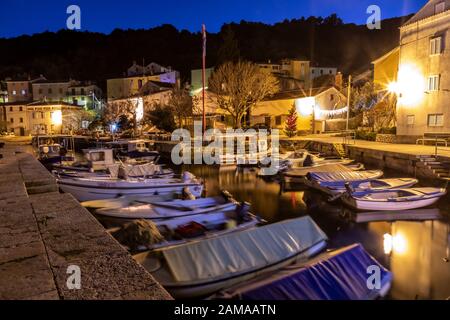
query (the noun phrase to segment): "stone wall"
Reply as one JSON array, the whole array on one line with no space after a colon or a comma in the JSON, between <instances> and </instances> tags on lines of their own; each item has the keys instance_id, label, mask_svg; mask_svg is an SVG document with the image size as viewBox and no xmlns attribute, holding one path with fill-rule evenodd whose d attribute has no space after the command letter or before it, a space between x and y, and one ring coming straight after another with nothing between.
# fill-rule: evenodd
<instances>
[{"instance_id":1,"label":"stone wall","mask_svg":"<svg viewBox=\"0 0 450 320\"><path fill-rule=\"evenodd\" d=\"M376 142L387 143L395 143L397 142L396 137L396 135L392 134L377 134L376 137Z\"/></svg>"},{"instance_id":2,"label":"stone wall","mask_svg":"<svg viewBox=\"0 0 450 320\"><path fill-rule=\"evenodd\" d=\"M140 264L135 261L131 256L103 227L98 221L69 194L59 194L55 179L32 155L25 153L16 153L16 146L5 146L0 152L3 157L0 160L0 299L172 299L169 295ZM81 273L81 289L69 289L67 285L68 269L71 265L79 266Z\"/></svg>"}]
</instances>

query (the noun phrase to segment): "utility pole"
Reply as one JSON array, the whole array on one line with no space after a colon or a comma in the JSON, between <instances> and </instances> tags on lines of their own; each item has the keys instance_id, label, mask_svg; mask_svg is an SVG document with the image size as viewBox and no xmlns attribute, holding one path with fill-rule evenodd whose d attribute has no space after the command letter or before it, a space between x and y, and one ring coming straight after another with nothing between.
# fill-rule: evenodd
<instances>
[{"instance_id":1,"label":"utility pole","mask_svg":"<svg viewBox=\"0 0 450 320\"><path fill-rule=\"evenodd\" d=\"M204 134L206 129L206 125L205 104L205 89L206 83L205 85L206 79L206 70L205 72L206 66L206 28L205 24L202 24L202 132L204 136Z\"/></svg>"},{"instance_id":2,"label":"utility pole","mask_svg":"<svg viewBox=\"0 0 450 320\"><path fill-rule=\"evenodd\" d=\"M349 129L349 120L350 106L351 84L352 80L352 76L350 75L349 74L348 82L348 86L347 103L347 110L346 127L346 131L350 130Z\"/></svg>"}]
</instances>

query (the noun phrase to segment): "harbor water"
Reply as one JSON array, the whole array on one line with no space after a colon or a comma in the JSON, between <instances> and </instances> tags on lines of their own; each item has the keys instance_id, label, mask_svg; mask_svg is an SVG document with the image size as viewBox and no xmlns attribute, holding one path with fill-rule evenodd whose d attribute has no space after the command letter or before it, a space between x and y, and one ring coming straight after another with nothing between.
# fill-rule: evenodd
<instances>
[{"instance_id":1,"label":"harbor water","mask_svg":"<svg viewBox=\"0 0 450 320\"><path fill-rule=\"evenodd\" d=\"M238 201L246 201L252 203L251 211L259 215L270 223L306 215L310 215L329 237L329 249L338 248L355 243L361 243L371 255L393 272L393 282L388 299L446 299L450 297L450 225L449 220L450 212L449 195L441 199L437 206L443 218L431 221L407 221L356 223L349 219L350 212L338 202L328 203L326 197L315 191L298 188L293 191L280 191L279 181L263 179L257 176L255 169L221 169L211 166L193 166L176 167L177 171L188 170L205 181L207 196L214 196L227 189ZM385 177L397 177L396 172L385 171Z\"/></svg>"}]
</instances>

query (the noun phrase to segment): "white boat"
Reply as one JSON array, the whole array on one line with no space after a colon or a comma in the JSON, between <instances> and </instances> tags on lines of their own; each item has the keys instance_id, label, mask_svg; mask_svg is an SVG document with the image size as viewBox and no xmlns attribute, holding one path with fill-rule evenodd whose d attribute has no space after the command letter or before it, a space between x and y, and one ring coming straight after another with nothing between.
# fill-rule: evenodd
<instances>
[{"instance_id":1,"label":"white boat","mask_svg":"<svg viewBox=\"0 0 450 320\"><path fill-rule=\"evenodd\" d=\"M380 178L383 174L383 172L379 170L371 170L361 171L357 168L351 165L335 164L324 164L312 167L294 168L283 173L283 176L286 182L299 183L308 183L308 176L315 175L320 176L321 181L324 186L337 185L342 185L348 182L356 181L358 182L367 181Z\"/></svg>"},{"instance_id":2,"label":"white boat","mask_svg":"<svg viewBox=\"0 0 450 320\"><path fill-rule=\"evenodd\" d=\"M121 243L126 246L132 251L143 251L152 250L176 246L195 241L200 241L251 228L262 222L260 218L248 212L249 204L243 203L234 210L212 212L188 216L179 216L168 219L155 219L151 220L154 227L145 229L137 233L150 232L149 236L144 235L141 242L139 235L135 238L135 227L133 223L142 224L142 220L128 224L117 230L110 233ZM131 232L131 242L127 238ZM152 242L147 240L152 238Z\"/></svg>"},{"instance_id":3,"label":"white boat","mask_svg":"<svg viewBox=\"0 0 450 320\"><path fill-rule=\"evenodd\" d=\"M166 220L174 218L185 217L188 219L194 219L194 216L206 214L206 213L232 211L236 210L237 203L221 197L211 197L209 198L201 198L193 200L179 200L152 202L145 204L140 204L119 208L104 208L96 210L95 213L100 216L119 219L129 219L134 220L139 219L160 220Z\"/></svg>"},{"instance_id":4,"label":"white boat","mask_svg":"<svg viewBox=\"0 0 450 320\"><path fill-rule=\"evenodd\" d=\"M173 193L181 194L186 191L190 193L195 197L200 197L203 190L203 184L190 173L185 172L182 179L172 178L133 178L123 179L108 177L90 177L86 178L70 177L56 177L59 186L62 191L72 194L78 201L84 201L115 198L125 195L139 196L156 195L161 195Z\"/></svg>"},{"instance_id":5,"label":"white boat","mask_svg":"<svg viewBox=\"0 0 450 320\"><path fill-rule=\"evenodd\" d=\"M81 205L87 208L95 210L95 209L110 208L121 208L139 204L143 204L148 203L174 200L177 199L178 193L168 193L163 195L154 195L144 196L140 195L122 196L112 199L103 199L87 201L81 202Z\"/></svg>"},{"instance_id":6,"label":"white boat","mask_svg":"<svg viewBox=\"0 0 450 320\"><path fill-rule=\"evenodd\" d=\"M346 192L345 183L350 182L355 192L364 191L378 191L407 188L411 187L418 183L418 180L414 178L400 178L378 179L371 179L371 175L367 176L365 174L361 175L352 173L353 177L359 176L362 180L338 180L343 182L341 183L328 183L320 179L321 174L315 173L314 174L308 175L305 181L305 185L330 195L338 195Z\"/></svg>"},{"instance_id":7,"label":"white boat","mask_svg":"<svg viewBox=\"0 0 450 320\"><path fill-rule=\"evenodd\" d=\"M210 298L214 299L253 300L261 301L276 300L373 300L385 296L389 291L392 280L392 273L385 268L358 243L344 248L324 253L303 263L288 266L282 269L247 282L226 289ZM380 287L371 287L367 285L368 267L377 267Z\"/></svg>"},{"instance_id":8,"label":"white boat","mask_svg":"<svg viewBox=\"0 0 450 320\"><path fill-rule=\"evenodd\" d=\"M190 298L206 296L220 290L254 278L266 272L273 271L295 262L310 258L323 250L326 246L327 237L309 216L285 221L209 239L154 251L143 253L133 256L140 263L176 298Z\"/></svg>"},{"instance_id":9,"label":"white boat","mask_svg":"<svg viewBox=\"0 0 450 320\"><path fill-rule=\"evenodd\" d=\"M429 206L437 202L440 198L446 194L446 189L438 188L413 188L382 191L366 192L353 192L349 190L341 198L344 203L350 207L357 210L378 211L405 210L416 209Z\"/></svg>"}]
</instances>

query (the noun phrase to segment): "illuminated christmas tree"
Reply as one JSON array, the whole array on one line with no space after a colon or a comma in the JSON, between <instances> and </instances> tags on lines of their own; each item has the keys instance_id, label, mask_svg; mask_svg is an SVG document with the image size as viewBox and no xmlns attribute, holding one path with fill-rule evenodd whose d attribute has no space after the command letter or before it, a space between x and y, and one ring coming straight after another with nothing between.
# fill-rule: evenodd
<instances>
[{"instance_id":1,"label":"illuminated christmas tree","mask_svg":"<svg viewBox=\"0 0 450 320\"><path fill-rule=\"evenodd\" d=\"M287 117L285 125L285 132L288 137L294 137L297 133L297 121L298 117L295 105L294 103L289 111L288 117Z\"/></svg>"}]
</instances>

